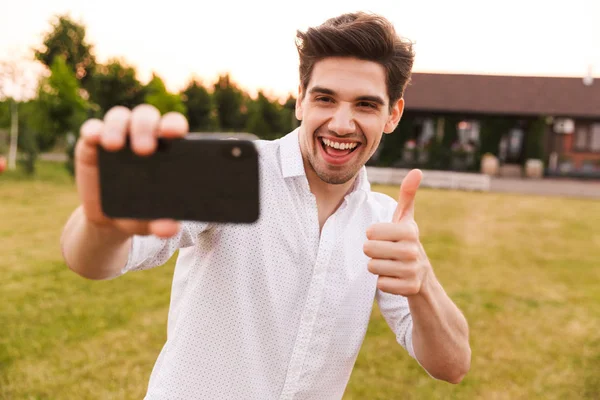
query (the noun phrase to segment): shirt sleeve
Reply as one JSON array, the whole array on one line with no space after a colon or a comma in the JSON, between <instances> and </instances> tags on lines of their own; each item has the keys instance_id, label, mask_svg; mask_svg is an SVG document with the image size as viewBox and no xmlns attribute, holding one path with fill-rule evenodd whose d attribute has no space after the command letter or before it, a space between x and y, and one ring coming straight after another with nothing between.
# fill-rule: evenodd
<instances>
[{"instance_id":1,"label":"shirt sleeve","mask_svg":"<svg viewBox=\"0 0 600 400\"><path fill-rule=\"evenodd\" d=\"M148 235L144 236L138 235L133 236L127 264L121 271L122 274L132 271L148 269L162 265L168 261L177 249L193 246L196 244L198 236L203 232L209 229L211 225L207 223L192 222L182 221L180 230L175 236L165 239L152 235Z\"/></svg>"},{"instance_id":2,"label":"shirt sleeve","mask_svg":"<svg viewBox=\"0 0 600 400\"><path fill-rule=\"evenodd\" d=\"M410 356L416 359L413 346L412 337L412 332L413 324L407 299L403 296L387 293L377 289L376 298L379 308L388 325L395 334L397 342L408 352Z\"/></svg>"}]
</instances>

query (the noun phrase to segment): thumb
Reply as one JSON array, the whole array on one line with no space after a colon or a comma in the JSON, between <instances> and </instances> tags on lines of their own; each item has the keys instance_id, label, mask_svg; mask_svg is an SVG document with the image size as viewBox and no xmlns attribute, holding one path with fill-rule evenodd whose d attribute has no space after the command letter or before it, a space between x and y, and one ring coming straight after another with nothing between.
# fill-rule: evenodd
<instances>
[{"instance_id":1,"label":"thumb","mask_svg":"<svg viewBox=\"0 0 600 400\"><path fill-rule=\"evenodd\" d=\"M423 174L421 170L417 169L413 169L406 175L401 184L397 207L393 216L392 222L398 222L406 216L414 217L414 206L415 196L421 182Z\"/></svg>"}]
</instances>

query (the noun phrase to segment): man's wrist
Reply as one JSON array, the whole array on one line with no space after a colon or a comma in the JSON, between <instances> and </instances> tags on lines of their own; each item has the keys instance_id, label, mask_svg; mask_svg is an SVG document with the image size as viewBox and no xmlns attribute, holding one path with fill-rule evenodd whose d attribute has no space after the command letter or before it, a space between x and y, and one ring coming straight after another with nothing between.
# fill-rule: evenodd
<instances>
[{"instance_id":1,"label":"man's wrist","mask_svg":"<svg viewBox=\"0 0 600 400\"><path fill-rule=\"evenodd\" d=\"M408 297L410 303L411 302L415 305L420 304L431 304L436 292L439 290L440 286L434 273L433 269L429 263L428 263L427 267L422 279L421 284L419 291L415 294Z\"/></svg>"}]
</instances>

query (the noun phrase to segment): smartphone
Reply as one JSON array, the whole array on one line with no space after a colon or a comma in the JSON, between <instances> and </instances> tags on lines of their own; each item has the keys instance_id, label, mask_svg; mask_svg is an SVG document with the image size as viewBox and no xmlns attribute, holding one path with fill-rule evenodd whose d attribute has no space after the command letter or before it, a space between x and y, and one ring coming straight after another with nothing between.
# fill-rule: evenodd
<instances>
[{"instance_id":1,"label":"smartphone","mask_svg":"<svg viewBox=\"0 0 600 400\"><path fill-rule=\"evenodd\" d=\"M248 140L183 138L169 139L160 138L155 153L149 156L139 156L132 152L129 141L124 148L115 152L108 151L98 146L99 185L102 210L106 216L113 218L130 218L148 220L163 218L179 220L231 223L253 223L259 218L259 171L258 154L253 142Z\"/></svg>"}]
</instances>

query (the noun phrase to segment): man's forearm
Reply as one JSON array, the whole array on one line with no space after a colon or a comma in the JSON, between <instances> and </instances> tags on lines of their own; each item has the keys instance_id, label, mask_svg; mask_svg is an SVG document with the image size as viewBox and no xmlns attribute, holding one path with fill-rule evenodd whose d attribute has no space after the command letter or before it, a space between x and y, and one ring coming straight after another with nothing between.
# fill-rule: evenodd
<instances>
[{"instance_id":1,"label":"man's forearm","mask_svg":"<svg viewBox=\"0 0 600 400\"><path fill-rule=\"evenodd\" d=\"M418 361L433 377L453 383L459 383L470 369L471 354L467 321L456 305L450 299L433 273L431 272L424 284L420 293L408 298L411 313L413 321L413 347Z\"/></svg>"},{"instance_id":2,"label":"man's forearm","mask_svg":"<svg viewBox=\"0 0 600 400\"><path fill-rule=\"evenodd\" d=\"M61 247L64 259L69 268L78 274L89 279L107 279L116 277L127 262L132 238L111 227L102 227L89 222L83 213L83 209L79 207L72 214L65 226L61 236Z\"/></svg>"}]
</instances>

